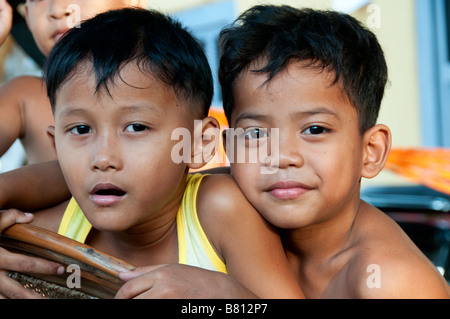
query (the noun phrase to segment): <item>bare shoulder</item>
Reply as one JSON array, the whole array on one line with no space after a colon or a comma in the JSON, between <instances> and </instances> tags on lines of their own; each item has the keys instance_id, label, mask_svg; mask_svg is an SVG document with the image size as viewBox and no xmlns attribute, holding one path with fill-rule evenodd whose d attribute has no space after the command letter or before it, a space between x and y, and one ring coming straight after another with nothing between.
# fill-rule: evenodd
<instances>
[{"instance_id":1,"label":"bare shoulder","mask_svg":"<svg viewBox=\"0 0 450 319\"><path fill-rule=\"evenodd\" d=\"M55 232L57 232L63 216L69 202L68 200L54 206L34 212L34 218L32 222L33 225Z\"/></svg>"},{"instance_id":2,"label":"bare shoulder","mask_svg":"<svg viewBox=\"0 0 450 319\"><path fill-rule=\"evenodd\" d=\"M383 213L372 207L366 207L365 220L366 227L361 227L357 240L353 248L352 256L348 265L348 274L354 296L360 298L450 298L450 289L444 278L433 265L396 223Z\"/></svg>"},{"instance_id":3,"label":"bare shoulder","mask_svg":"<svg viewBox=\"0 0 450 319\"><path fill-rule=\"evenodd\" d=\"M206 234L216 246L214 247L222 247L230 241L229 237L240 238L244 238L247 236L253 236L256 238L258 234L272 232L272 227L268 224L248 201L243 194L237 185L232 176L224 174L205 175L200 187L197 199L197 210L199 219ZM218 248L220 254L220 248Z\"/></svg>"},{"instance_id":4,"label":"bare shoulder","mask_svg":"<svg viewBox=\"0 0 450 319\"><path fill-rule=\"evenodd\" d=\"M206 217L203 215L213 216L216 222L220 221L224 223L233 222L234 220L238 220L242 221L248 218L252 218L263 219L249 202L239 188L232 176L224 174L216 174L214 175L208 175L204 177L200 187L197 199L197 206L199 218Z\"/></svg>"},{"instance_id":5,"label":"bare shoulder","mask_svg":"<svg viewBox=\"0 0 450 319\"><path fill-rule=\"evenodd\" d=\"M29 75L23 75L14 78L9 81L8 83L14 83L15 85L28 84L34 85L38 87L42 87L43 85L45 88L45 82L43 78L41 77Z\"/></svg>"},{"instance_id":6,"label":"bare shoulder","mask_svg":"<svg viewBox=\"0 0 450 319\"><path fill-rule=\"evenodd\" d=\"M450 292L449 287L445 280L440 274L429 262L415 252L401 251L397 254L393 251L389 251L382 253L380 252L365 256L361 256L355 264L360 265L354 268L356 274L355 278L359 278L358 282L354 284L354 292L357 298L372 298L415 299L428 298L432 299L441 298L450 298Z\"/></svg>"},{"instance_id":7,"label":"bare shoulder","mask_svg":"<svg viewBox=\"0 0 450 319\"><path fill-rule=\"evenodd\" d=\"M198 199L201 205L212 205L219 209L224 208L223 211L235 207L239 207L241 203L248 204L248 203L232 176L225 174L215 174L213 175L208 175L204 177L198 195Z\"/></svg>"},{"instance_id":8,"label":"bare shoulder","mask_svg":"<svg viewBox=\"0 0 450 319\"><path fill-rule=\"evenodd\" d=\"M7 88L10 93L12 89L15 92L23 92L36 91L42 93L46 93L45 84L44 80L40 77L25 75L23 76L15 77L4 84L2 87L3 90Z\"/></svg>"},{"instance_id":9,"label":"bare shoulder","mask_svg":"<svg viewBox=\"0 0 450 319\"><path fill-rule=\"evenodd\" d=\"M28 105L43 104L48 103L47 100L46 86L42 78L37 77L33 76L19 76L8 81L0 87L0 100L2 101L1 105L12 106L19 105L23 106Z\"/></svg>"}]
</instances>

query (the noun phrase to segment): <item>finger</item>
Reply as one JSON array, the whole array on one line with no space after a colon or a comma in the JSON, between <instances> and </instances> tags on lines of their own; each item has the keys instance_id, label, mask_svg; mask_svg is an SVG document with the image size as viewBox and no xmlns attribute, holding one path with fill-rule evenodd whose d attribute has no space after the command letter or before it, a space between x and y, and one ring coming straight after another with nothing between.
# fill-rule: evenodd
<instances>
[{"instance_id":1,"label":"finger","mask_svg":"<svg viewBox=\"0 0 450 319\"><path fill-rule=\"evenodd\" d=\"M10 252L0 247L0 264L2 269L10 270L15 271L29 273L51 274L58 275L63 274L65 270L63 265L53 262L45 260L40 258L23 255Z\"/></svg>"},{"instance_id":2,"label":"finger","mask_svg":"<svg viewBox=\"0 0 450 319\"><path fill-rule=\"evenodd\" d=\"M2 297L6 299L44 299L44 297L36 293L31 290L24 287L21 284L7 276L6 271L0 271L0 285L1 293Z\"/></svg>"},{"instance_id":3,"label":"finger","mask_svg":"<svg viewBox=\"0 0 450 319\"><path fill-rule=\"evenodd\" d=\"M120 272L119 274L119 278L124 281L128 281L144 274L155 270L162 267L166 266L165 264L161 264L159 265L143 266L137 267L129 271Z\"/></svg>"},{"instance_id":4,"label":"finger","mask_svg":"<svg viewBox=\"0 0 450 319\"><path fill-rule=\"evenodd\" d=\"M131 280L127 282L120 288L115 297L117 299L130 299L135 298L152 289L155 281L151 273L148 273Z\"/></svg>"},{"instance_id":5,"label":"finger","mask_svg":"<svg viewBox=\"0 0 450 319\"><path fill-rule=\"evenodd\" d=\"M0 234L5 229L17 223L28 223L32 221L34 217L34 215L30 213L25 213L20 211L16 209L11 209L4 211L0 212Z\"/></svg>"}]
</instances>

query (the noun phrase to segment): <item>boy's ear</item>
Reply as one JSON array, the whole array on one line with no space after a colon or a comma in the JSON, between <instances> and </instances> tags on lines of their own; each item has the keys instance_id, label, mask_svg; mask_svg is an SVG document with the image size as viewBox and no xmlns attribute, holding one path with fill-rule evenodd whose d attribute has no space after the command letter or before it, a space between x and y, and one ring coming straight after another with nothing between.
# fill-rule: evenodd
<instances>
[{"instance_id":1,"label":"boy's ear","mask_svg":"<svg viewBox=\"0 0 450 319\"><path fill-rule=\"evenodd\" d=\"M47 129L47 136L48 136L52 146L56 153L55 136L55 127L53 126L48 126Z\"/></svg>"},{"instance_id":2,"label":"boy's ear","mask_svg":"<svg viewBox=\"0 0 450 319\"><path fill-rule=\"evenodd\" d=\"M24 17L25 20L28 27L29 27L29 15L28 4L26 3L22 5L22 10Z\"/></svg>"},{"instance_id":3,"label":"boy's ear","mask_svg":"<svg viewBox=\"0 0 450 319\"><path fill-rule=\"evenodd\" d=\"M362 173L362 177L368 178L372 178L378 175L379 173L384 167L391 148L391 133L388 127L382 124L378 124L366 131L363 138L364 147Z\"/></svg>"},{"instance_id":4,"label":"boy's ear","mask_svg":"<svg viewBox=\"0 0 450 319\"><path fill-rule=\"evenodd\" d=\"M194 134L192 141L193 145L191 145L191 160L187 166L191 169L198 169L202 167L208 163L214 156L218 150L219 142L220 126L217 120L213 117L209 117L209 116L200 121L195 121Z\"/></svg>"}]
</instances>

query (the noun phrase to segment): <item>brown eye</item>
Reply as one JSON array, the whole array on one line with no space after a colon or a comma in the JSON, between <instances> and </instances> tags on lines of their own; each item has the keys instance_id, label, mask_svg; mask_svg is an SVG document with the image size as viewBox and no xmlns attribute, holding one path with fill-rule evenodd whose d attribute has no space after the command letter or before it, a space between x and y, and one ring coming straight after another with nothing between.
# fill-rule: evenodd
<instances>
[{"instance_id":1,"label":"brown eye","mask_svg":"<svg viewBox=\"0 0 450 319\"><path fill-rule=\"evenodd\" d=\"M254 127L256 128L250 128L245 130L245 138L248 139L258 139L265 138L268 136L267 131L268 130L260 128Z\"/></svg>"},{"instance_id":2,"label":"brown eye","mask_svg":"<svg viewBox=\"0 0 450 319\"><path fill-rule=\"evenodd\" d=\"M76 135L80 135L87 134L91 132L91 128L89 126L85 125L78 125L70 130L70 132Z\"/></svg>"},{"instance_id":3,"label":"brown eye","mask_svg":"<svg viewBox=\"0 0 450 319\"><path fill-rule=\"evenodd\" d=\"M324 127L318 126L312 126L308 128L303 132L306 134L315 135L322 134L327 131Z\"/></svg>"},{"instance_id":4,"label":"brown eye","mask_svg":"<svg viewBox=\"0 0 450 319\"><path fill-rule=\"evenodd\" d=\"M125 131L134 132L139 132L143 131L147 129L147 127L141 124L129 124L125 129Z\"/></svg>"}]
</instances>

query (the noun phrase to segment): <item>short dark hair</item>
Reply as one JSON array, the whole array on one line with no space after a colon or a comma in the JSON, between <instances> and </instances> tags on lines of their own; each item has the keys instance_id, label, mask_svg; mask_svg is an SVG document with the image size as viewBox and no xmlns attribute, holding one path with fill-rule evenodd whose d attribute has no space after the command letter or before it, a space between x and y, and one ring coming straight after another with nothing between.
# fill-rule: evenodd
<instances>
[{"instance_id":1,"label":"short dark hair","mask_svg":"<svg viewBox=\"0 0 450 319\"><path fill-rule=\"evenodd\" d=\"M44 72L47 87L47 91L53 110L55 105L57 91L73 74L80 63L87 61L92 64L96 77L96 88L97 92L102 86L108 90L108 84L112 83L124 65L134 60L141 71L150 73L158 79L173 87L178 97L183 97L194 103L194 111L206 116L210 106L213 94L213 83L211 69L201 46L197 40L177 21L157 11L133 8L126 8L100 14L93 18L82 23L80 28L74 28L70 30L60 39L51 52L47 60Z\"/></svg>"},{"instance_id":2,"label":"short dark hair","mask_svg":"<svg viewBox=\"0 0 450 319\"><path fill-rule=\"evenodd\" d=\"M334 71L336 77L332 85L341 81L346 95L357 111L359 119L359 126L361 133L375 125L377 119L387 80L387 67L383 52L374 34L351 16L338 12L307 9L298 9L288 6L259 5L251 8L239 16L234 23L222 30L219 37L221 56L219 71L225 113L229 122L234 107L233 96L234 85L239 73L247 68L257 58L265 58L269 61L262 69L252 71L268 74L268 82L282 71L293 61L304 61L321 70Z\"/></svg>"}]
</instances>

